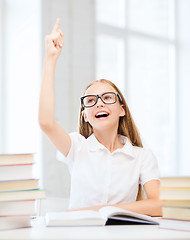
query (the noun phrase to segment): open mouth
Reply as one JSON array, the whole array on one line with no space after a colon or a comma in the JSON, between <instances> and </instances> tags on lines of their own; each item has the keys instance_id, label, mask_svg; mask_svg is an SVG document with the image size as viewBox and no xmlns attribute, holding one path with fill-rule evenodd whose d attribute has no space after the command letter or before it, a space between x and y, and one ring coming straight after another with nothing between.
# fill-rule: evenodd
<instances>
[{"instance_id":1,"label":"open mouth","mask_svg":"<svg viewBox=\"0 0 190 240\"><path fill-rule=\"evenodd\" d=\"M105 112L100 112L96 114L95 117L98 118L105 118L109 116L109 113Z\"/></svg>"}]
</instances>

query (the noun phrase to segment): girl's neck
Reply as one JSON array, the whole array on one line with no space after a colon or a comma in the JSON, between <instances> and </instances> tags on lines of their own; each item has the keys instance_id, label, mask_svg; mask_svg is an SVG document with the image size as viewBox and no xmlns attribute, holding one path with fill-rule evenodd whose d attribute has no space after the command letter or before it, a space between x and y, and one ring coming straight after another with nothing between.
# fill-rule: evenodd
<instances>
[{"instance_id":1,"label":"girl's neck","mask_svg":"<svg viewBox=\"0 0 190 240\"><path fill-rule=\"evenodd\" d=\"M123 147L123 144L120 142L117 131L100 131L94 130L94 134L98 141L107 148L110 152L114 152L116 150Z\"/></svg>"}]
</instances>

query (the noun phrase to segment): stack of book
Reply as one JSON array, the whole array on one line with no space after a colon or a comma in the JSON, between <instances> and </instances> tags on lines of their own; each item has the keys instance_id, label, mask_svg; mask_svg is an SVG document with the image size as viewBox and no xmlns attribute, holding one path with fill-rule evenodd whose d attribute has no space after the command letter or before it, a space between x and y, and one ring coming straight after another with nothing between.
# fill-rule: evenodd
<instances>
[{"instance_id":1,"label":"stack of book","mask_svg":"<svg viewBox=\"0 0 190 240\"><path fill-rule=\"evenodd\" d=\"M190 177L166 177L161 179L160 196L160 198L164 201L163 212L163 218L173 219L182 220L190 220Z\"/></svg>"},{"instance_id":2,"label":"stack of book","mask_svg":"<svg viewBox=\"0 0 190 240\"><path fill-rule=\"evenodd\" d=\"M33 178L34 154L10 154L8 155L0 155L0 230L10 229L12 228L31 227L31 217L37 215L37 201L40 199L45 198L45 191L40 189L39 188L39 180Z\"/></svg>"}]
</instances>

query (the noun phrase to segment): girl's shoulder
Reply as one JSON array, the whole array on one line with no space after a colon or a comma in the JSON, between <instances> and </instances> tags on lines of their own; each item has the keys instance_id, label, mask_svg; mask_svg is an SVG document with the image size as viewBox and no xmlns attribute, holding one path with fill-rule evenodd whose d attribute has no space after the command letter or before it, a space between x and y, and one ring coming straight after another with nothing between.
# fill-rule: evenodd
<instances>
[{"instance_id":1,"label":"girl's shoulder","mask_svg":"<svg viewBox=\"0 0 190 240\"><path fill-rule=\"evenodd\" d=\"M140 147L134 146L134 152L135 152L138 159L143 163L151 164L153 162L157 162L157 159L153 152L150 148L146 147Z\"/></svg>"},{"instance_id":2,"label":"girl's shoulder","mask_svg":"<svg viewBox=\"0 0 190 240\"><path fill-rule=\"evenodd\" d=\"M73 132L69 133L69 135L71 139L71 141L78 142L84 141L86 138L84 136L77 132Z\"/></svg>"},{"instance_id":3,"label":"girl's shoulder","mask_svg":"<svg viewBox=\"0 0 190 240\"><path fill-rule=\"evenodd\" d=\"M126 136L120 135L119 134L119 138L121 142L125 145L126 145L126 147L131 149L131 151L134 155L136 158L140 158L142 159L147 158L145 159L150 158L155 158L154 154L150 148L146 146L145 147L141 147L132 145L131 141Z\"/></svg>"},{"instance_id":4,"label":"girl's shoulder","mask_svg":"<svg viewBox=\"0 0 190 240\"><path fill-rule=\"evenodd\" d=\"M69 133L71 140L71 146L75 146L77 149L81 149L79 148L83 146L84 147L85 147L89 145L91 146L91 145L95 144L95 140L96 141L93 133L92 135L91 135L87 138L84 137L84 136L77 132L73 132Z\"/></svg>"}]
</instances>

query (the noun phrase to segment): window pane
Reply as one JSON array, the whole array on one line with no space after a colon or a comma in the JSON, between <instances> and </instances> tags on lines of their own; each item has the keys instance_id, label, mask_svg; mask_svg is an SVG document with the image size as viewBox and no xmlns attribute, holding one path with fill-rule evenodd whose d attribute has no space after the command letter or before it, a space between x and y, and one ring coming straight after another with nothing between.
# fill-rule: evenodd
<instances>
[{"instance_id":1,"label":"window pane","mask_svg":"<svg viewBox=\"0 0 190 240\"><path fill-rule=\"evenodd\" d=\"M102 23L120 27L124 27L125 23L125 0L96 0L96 5L97 21Z\"/></svg>"},{"instance_id":2,"label":"window pane","mask_svg":"<svg viewBox=\"0 0 190 240\"><path fill-rule=\"evenodd\" d=\"M175 146L171 143L171 132L175 129L171 129L171 118L170 91L170 81L169 70L170 66L169 57L169 49L168 45L161 44L155 41L132 38L129 39L128 62L129 66L128 75L128 100L130 103L130 107L135 118L135 121L144 140L154 152L158 159L161 169L162 175L169 174L175 174L175 163L171 149Z\"/></svg>"},{"instance_id":3,"label":"window pane","mask_svg":"<svg viewBox=\"0 0 190 240\"><path fill-rule=\"evenodd\" d=\"M132 30L144 32L146 33L158 35L167 37L172 35L173 26L171 26L173 14L172 13L173 10L171 5L172 1L164 0L129 0L128 3L128 18L128 25Z\"/></svg>"},{"instance_id":4,"label":"window pane","mask_svg":"<svg viewBox=\"0 0 190 240\"><path fill-rule=\"evenodd\" d=\"M110 80L115 83L117 84L117 85L121 90L124 89L124 43L121 39L108 36L104 35L99 35L97 38L97 57L96 61L97 73L97 79L104 78Z\"/></svg>"}]
</instances>

